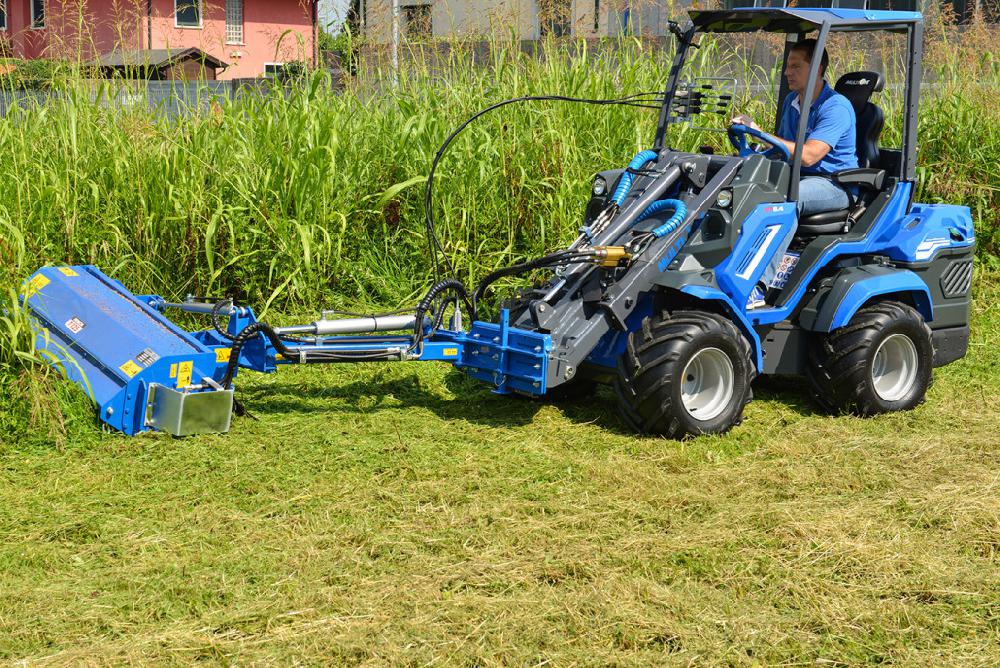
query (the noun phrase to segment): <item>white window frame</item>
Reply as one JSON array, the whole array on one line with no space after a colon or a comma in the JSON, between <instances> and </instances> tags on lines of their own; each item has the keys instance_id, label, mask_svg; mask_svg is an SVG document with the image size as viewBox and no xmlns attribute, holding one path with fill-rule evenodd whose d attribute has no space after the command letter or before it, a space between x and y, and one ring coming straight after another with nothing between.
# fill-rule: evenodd
<instances>
[{"instance_id":1,"label":"white window frame","mask_svg":"<svg viewBox=\"0 0 1000 668\"><path fill-rule=\"evenodd\" d=\"M204 21L204 4L203 0L174 0L174 6L175 28L183 29L198 30L203 29ZM197 3L198 13L198 25L188 25L179 23L178 3L189 5L195 3Z\"/></svg>"},{"instance_id":2,"label":"white window frame","mask_svg":"<svg viewBox=\"0 0 1000 668\"><path fill-rule=\"evenodd\" d=\"M35 30L45 30L45 0L29 0L29 11L31 20L30 23L30 29ZM40 2L42 10L41 17L41 22L39 23L35 14L36 6L36 1Z\"/></svg>"},{"instance_id":3,"label":"white window frame","mask_svg":"<svg viewBox=\"0 0 1000 668\"><path fill-rule=\"evenodd\" d=\"M269 79L278 77L278 74L270 75L266 72L268 67L278 67L283 68L286 63L282 62L264 62L264 76Z\"/></svg>"},{"instance_id":4,"label":"white window frame","mask_svg":"<svg viewBox=\"0 0 1000 668\"><path fill-rule=\"evenodd\" d=\"M245 0L226 0L226 22L225 26L226 32L226 45L245 45ZM230 23L230 7L231 3L238 3L239 15L239 22L238 27L240 40L230 40L230 27L237 28L236 22Z\"/></svg>"}]
</instances>

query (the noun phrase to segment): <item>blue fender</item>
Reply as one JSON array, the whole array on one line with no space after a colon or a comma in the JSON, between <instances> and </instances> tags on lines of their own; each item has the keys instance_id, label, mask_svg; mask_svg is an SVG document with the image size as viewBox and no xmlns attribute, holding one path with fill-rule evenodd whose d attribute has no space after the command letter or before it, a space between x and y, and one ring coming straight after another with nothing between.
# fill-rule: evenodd
<instances>
[{"instance_id":1,"label":"blue fender","mask_svg":"<svg viewBox=\"0 0 1000 668\"><path fill-rule=\"evenodd\" d=\"M926 284L911 270L877 266L854 268L841 272L820 309L814 324L810 329L822 332L828 332L847 325L860 308L875 297L887 294L905 294L911 298L915 306L927 322L933 321L933 310L931 294Z\"/></svg>"},{"instance_id":2,"label":"blue fender","mask_svg":"<svg viewBox=\"0 0 1000 668\"><path fill-rule=\"evenodd\" d=\"M753 350L757 372L762 374L763 368L763 352L760 339L743 311L736 307L728 295L718 289L707 286L697 285L687 285L680 288L681 292L706 301L717 301L723 304L737 326L746 336Z\"/></svg>"}]
</instances>

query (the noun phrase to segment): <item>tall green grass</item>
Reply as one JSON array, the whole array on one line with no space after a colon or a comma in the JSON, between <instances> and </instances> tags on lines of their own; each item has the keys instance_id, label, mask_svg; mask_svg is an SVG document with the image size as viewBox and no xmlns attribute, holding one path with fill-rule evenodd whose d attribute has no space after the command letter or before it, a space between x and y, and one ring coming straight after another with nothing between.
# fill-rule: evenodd
<instances>
[{"instance_id":1,"label":"tall green grass","mask_svg":"<svg viewBox=\"0 0 1000 668\"><path fill-rule=\"evenodd\" d=\"M0 284L8 315L17 312L10 295L29 272L46 263L93 263L139 291L166 294L232 295L259 308L306 310L351 304L395 305L413 298L426 284L431 273L421 210L423 178L442 139L465 118L492 101L542 92L598 99L663 88L671 53L632 40L600 49L581 43L548 46L544 59L523 54L515 43L493 40L483 63L473 66L474 49L457 46L443 60L409 59L396 87L384 71L337 92L320 72L303 79L289 95L280 90L213 104L212 111L170 120L141 104L128 108L102 106L92 100L117 95L117 85L60 80L53 101L0 120L0 228ZM656 111L546 103L507 108L473 125L455 144L439 171L435 202L442 240L462 276L475 277L513 259L561 246L575 235L593 172L621 164L652 141ZM925 98L920 121L920 198L968 204L976 214L982 257L1000 252L999 182L1000 110L991 93L1000 83L995 61L979 59L974 76L955 62L969 55L940 38L941 50L928 59L939 87ZM695 73L734 72L757 83L775 74L749 65L747 49L775 48L766 41L748 39L727 45L708 43L696 53ZM19 317L7 315L0 333L0 360L10 366L27 350ZM672 145L690 150L705 142L724 148L723 135L675 128L669 138ZM764 93L738 103L766 120L772 96ZM885 93L890 124L884 136L898 139L898 97ZM835 69L858 64L835 58Z\"/></svg>"}]
</instances>

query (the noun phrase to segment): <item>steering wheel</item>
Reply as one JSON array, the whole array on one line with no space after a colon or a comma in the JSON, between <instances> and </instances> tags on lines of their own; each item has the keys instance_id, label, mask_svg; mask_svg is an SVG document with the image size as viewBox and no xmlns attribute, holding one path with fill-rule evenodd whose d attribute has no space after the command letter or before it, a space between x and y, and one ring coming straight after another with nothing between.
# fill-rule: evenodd
<instances>
[{"instance_id":1,"label":"steering wheel","mask_svg":"<svg viewBox=\"0 0 1000 668\"><path fill-rule=\"evenodd\" d=\"M740 157L747 157L752 155L761 154L766 156L773 153L784 160L791 161L791 155L786 146L775 136L742 124L731 124L728 129L728 136L731 143L737 150ZM755 150L750 146L747 135L770 144L770 148L761 151Z\"/></svg>"}]
</instances>

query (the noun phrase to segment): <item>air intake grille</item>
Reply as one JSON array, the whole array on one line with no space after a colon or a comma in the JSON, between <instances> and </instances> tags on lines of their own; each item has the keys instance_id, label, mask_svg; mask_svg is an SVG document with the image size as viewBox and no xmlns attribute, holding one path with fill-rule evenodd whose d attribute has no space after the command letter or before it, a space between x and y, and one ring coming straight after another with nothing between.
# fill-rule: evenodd
<instances>
[{"instance_id":1,"label":"air intake grille","mask_svg":"<svg viewBox=\"0 0 1000 668\"><path fill-rule=\"evenodd\" d=\"M963 259L961 260L953 260L945 270L942 275L940 280L943 297L950 298L965 296L969 291L971 284L973 272L973 259Z\"/></svg>"}]
</instances>

